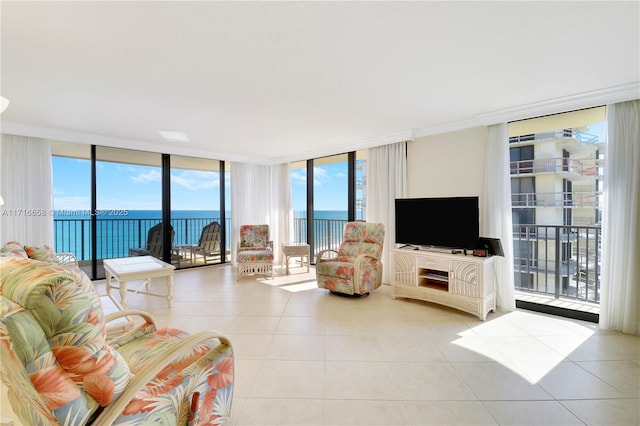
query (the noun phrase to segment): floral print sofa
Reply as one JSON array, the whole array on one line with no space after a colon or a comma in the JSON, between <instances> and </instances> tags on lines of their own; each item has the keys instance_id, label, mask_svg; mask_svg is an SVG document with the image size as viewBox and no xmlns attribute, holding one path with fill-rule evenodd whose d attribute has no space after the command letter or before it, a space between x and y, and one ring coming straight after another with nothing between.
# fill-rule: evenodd
<instances>
[{"instance_id":1,"label":"floral print sofa","mask_svg":"<svg viewBox=\"0 0 640 426\"><path fill-rule=\"evenodd\" d=\"M144 320L130 331L108 341L100 298L89 278L76 265L66 266L54 263L55 257L48 247L25 247L14 241L0 248L0 348L1 378L6 385L11 406L22 423L32 425L140 425L145 424L188 425L222 424L229 418L233 394L234 362L232 347L227 337L211 331L191 334L173 328L157 329L151 316L137 311L123 311L112 316L140 314Z\"/></svg>"},{"instance_id":2,"label":"floral print sofa","mask_svg":"<svg viewBox=\"0 0 640 426\"><path fill-rule=\"evenodd\" d=\"M321 250L316 257L316 275L318 287L327 289L334 293L363 296L380 287L382 280L383 265L380 259L383 248L385 231L382 223L349 222L344 225L343 240L338 251L332 250Z\"/></svg>"}]
</instances>

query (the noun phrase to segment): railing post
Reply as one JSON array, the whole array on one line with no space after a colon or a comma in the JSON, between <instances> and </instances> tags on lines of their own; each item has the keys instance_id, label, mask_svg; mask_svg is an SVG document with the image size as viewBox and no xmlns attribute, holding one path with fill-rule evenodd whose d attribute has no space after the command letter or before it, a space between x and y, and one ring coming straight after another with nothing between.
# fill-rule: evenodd
<instances>
[{"instance_id":1,"label":"railing post","mask_svg":"<svg viewBox=\"0 0 640 426\"><path fill-rule=\"evenodd\" d=\"M84 219L81 223L81 246L82 260L84 260L85 248L85 238Z\"/></svg>"},{"instance_id":2,"label":"railing post","mask_svg":"<svg viewBox=\"0 0 640 426\"><path fill-rule=\"evenodd\" d=\"M561 279L560 274L561 252L561 246L559 226L554 227L555 231L555 279L554 277L555 285L555 298L559 300L560 292L560 283Z\"/></svg>"}]
</instances>

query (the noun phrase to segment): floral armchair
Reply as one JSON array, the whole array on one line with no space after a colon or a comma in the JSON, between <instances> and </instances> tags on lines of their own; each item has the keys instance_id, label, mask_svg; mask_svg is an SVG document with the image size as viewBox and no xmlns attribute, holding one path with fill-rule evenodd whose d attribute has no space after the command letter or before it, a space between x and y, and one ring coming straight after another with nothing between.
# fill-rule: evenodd
<instances>
[{"instance_id":1,"label":"floral armchair","mask_svg":"<svg viewBox=\"0 0 640 426\"><path fill-rule=\"evenodd\" d=\"M0 362L2 366L0 377L7 387L9 402L22 424L74 425L137 425L154 423L177 425L223 424L230 415L233 390L234 364L231 344L225 336L209 331L191 334L173 328L157 329L152 317L140 311L123 311L107 316L103 314L100 298L88 277L74 265L67 266L27 257L25 250L0 251ZM139 315L144 320L131 330L108 341L105 322L124 315Z\"/></svg>"},{"instance_id":2,"label":"floral armchair","mask_svg":"<svg viewBox=\"0 0 640 426\"><path fill-rule=\"evenodd\" d=\"M338 251L332 250L321 250L316 257L316 274L318 287L328 289L333 293L357 296L364 296L381 286L383 266L380 259L383 248L385 231L383 223L347 222L344 227L343 240Z\"/></svg>"},{"instance_id":3,"label":"floral armchair","mask_svg":"<svg viewBox=\"0 0 640 426\"><path fill-rule=\"evenodd\" d=\"M261 224L263 225L242 225L240 228L240 240L238 244L237 258L238 266L238 277L253 274L264 274L273 278L273 264L274 260L273 243L269 238L269 225Z\"/></svg>"}]
</instances>

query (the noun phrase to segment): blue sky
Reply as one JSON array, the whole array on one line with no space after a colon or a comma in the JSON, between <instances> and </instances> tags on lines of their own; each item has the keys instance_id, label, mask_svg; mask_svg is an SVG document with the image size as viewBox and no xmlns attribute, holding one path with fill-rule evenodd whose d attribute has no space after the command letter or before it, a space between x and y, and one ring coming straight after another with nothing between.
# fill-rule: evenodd
<instances>
[{"instance_id":1,"label":"blue sky","mask_svg":"<svg viewBox=\"0 0 640 426\"><path fill-rule=\"evenodd\" d=\"M157 210L161 210L161 173L158 167L141 166L130 164L98 162L97 175L98 209ZM88 210L90 206L90 161L86 160L58 157L53 157L54 185L54 209L59 210ZM221 184L218 173L189 170L174 170L171 175L172 189L172 205L175 210L219 210L219 189ZM346 210L347 190L347 163L334 163L314 168L315 205L317 210ZM291 172L293 210L298 211L306 209L306 169L296 169Z\"/></svg>"}]
</instances>

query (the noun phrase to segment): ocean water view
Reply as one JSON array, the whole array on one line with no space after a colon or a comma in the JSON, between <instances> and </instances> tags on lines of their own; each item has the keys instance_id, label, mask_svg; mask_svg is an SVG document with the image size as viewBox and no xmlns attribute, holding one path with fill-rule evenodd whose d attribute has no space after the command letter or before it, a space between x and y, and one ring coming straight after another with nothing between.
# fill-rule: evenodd
<instances>
[{"instance_id":1,"label":"ocean water view","mask_svg":"<svg viewBox=\"0 0 640 426\"><path fill-rule=\"evenodd\" d=\"M149 229L161 221L161 210L138 210L98 209L95 213L96 220L97 258L101 259L129 256L129 248L138 248L145 247ZM91 260L91 215L89 210L54 210L54 251L59 252L70 252L75 254L79 260ZM202 228L212 221L221 221L219 210L172 210L171 215L171 224L175 232L173 245L194 244L198 242ZM315 241L314 248L318 249L335 244L336 235L341 236L342 228L348 216L348 211L326 210L314 212L314 227ZM306 212L294 211L294 241L306 241ZM230 230L231 212L226 211L226 227ZM232 241L228 232L226 238L227 250Z\"/></svg>"}]
</instances>

